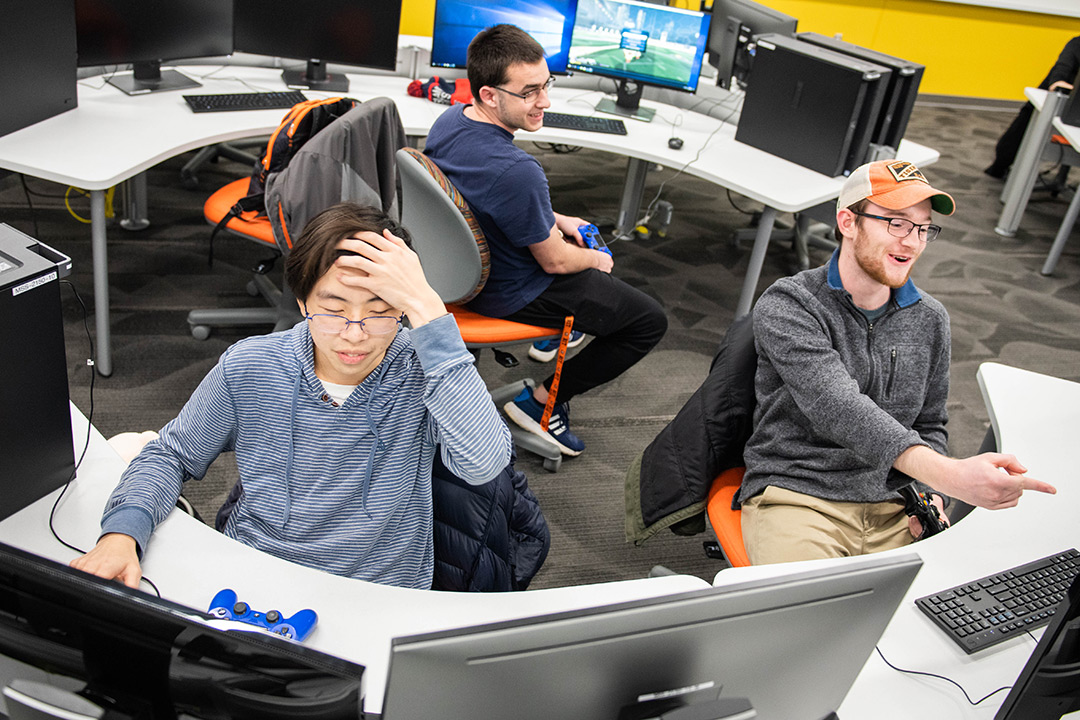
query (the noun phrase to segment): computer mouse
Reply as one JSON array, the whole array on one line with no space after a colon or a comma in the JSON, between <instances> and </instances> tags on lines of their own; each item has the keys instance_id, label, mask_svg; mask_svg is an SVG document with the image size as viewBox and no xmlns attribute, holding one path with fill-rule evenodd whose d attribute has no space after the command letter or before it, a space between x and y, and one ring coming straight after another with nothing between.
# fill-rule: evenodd
<instances>
[{"instance_id":1,"label":"computer mouse","mask_svg":"<svg viewBox=\"0 0 1080 720\"><path fill-rule=\"evenodd\" d=\"M670 148L678 150L682 147L684 142L681 138L675 137L671 137L668 141L668 145Z\"/></svg>"}]
</instances>

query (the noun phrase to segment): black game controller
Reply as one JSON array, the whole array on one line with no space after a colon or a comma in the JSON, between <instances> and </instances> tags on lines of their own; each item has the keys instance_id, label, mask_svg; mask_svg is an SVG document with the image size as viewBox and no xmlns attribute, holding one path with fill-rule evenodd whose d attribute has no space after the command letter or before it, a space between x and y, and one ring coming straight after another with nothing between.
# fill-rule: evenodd
<instances>
[{"instance_id":1,"label":"black game controller","mask_svg":"<svg viewBox=\"0 0 1080 720\"><path fill-rule=\"evenodd\" d=\"M898 490L905 502L905 510L906 514L917 518L921 524L923 531L918 540L925 539L947 529L948 525L941 517L936 506L931 503L928 496L917 489L913 484L901 486Z\"/></svg>"}]
</instances>

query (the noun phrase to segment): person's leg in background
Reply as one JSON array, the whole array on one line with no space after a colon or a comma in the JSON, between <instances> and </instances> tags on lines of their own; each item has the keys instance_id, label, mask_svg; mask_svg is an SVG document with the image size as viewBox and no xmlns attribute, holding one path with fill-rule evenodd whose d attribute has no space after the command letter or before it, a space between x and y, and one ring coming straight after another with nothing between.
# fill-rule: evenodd
<instances>
[{"instance_id":1,"label":"person's leg in background","mask_svg":"<svg viewBox=\"0 0 1080 720\"><path fill-rule=\"evenodd\" d=\"M662 338L667 328L667 318L660 304L647 294L608 274L597 270L588 270L577 274L557 276L543 294L524 308L510 315L505 319L560 329L567 315L574 315L574 329L594 337L586 346L564 362L557 392L558 418L554 412L552 422L561 426L565 439L555 438L566 454L578 455L585 446L569 431L565 405L571 398L616 378L645 356ZM516 422L534 432L540 430L534 416L538 405L541 411L554 377L550 375L531 397L524 393L506 406L507 414ZM523 419L522 415L528 416L532 424Z\"/></svg>"},{"instance_id":2,"label":"person's leg in background","mask_svg":"<svg viewBox=\"0 0 1080 720\"><path fill-rule=\"evenodd\" d=\"M1033 106L1026 102L1012 122L999 139L995 148L995 158L992 164L985 169L984 173L992 177L1000 179L1004 178L1014 161L1033 113Z\"/></svg>"}]
</instances>

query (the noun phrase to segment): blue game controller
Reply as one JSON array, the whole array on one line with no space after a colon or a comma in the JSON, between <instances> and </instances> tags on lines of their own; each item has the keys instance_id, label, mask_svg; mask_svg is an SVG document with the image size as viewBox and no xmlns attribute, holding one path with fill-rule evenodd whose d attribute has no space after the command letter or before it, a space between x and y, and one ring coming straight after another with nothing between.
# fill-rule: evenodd
<instances>
[{"instance_id":1,"label":"blue game controller","mask_svg":"<svg viewBox=\"0 0 1080 720\"><path fill-rule=\"evenodd\" d=\"M594 224L589 223L581 225L578 229L585 242L587 247L596 250L606 253L610 256L612 253L603 240L598 229Z\"/></svg>"},{"instance_id":2,"label":"blue game controller","mask_svg":"<svg viewBox=\"0 0 1080 720\"><path fill-rule=\"evenodd\" d=\"M210 604L209 613L216 618L249 624L291 640L302 641L308 637L318 621L317 613L310 609L304 609L297 612L291 617L285 619L278 610L271 610L263 613L252 610L245 602L239 601L235 592L230 589L223 589L216 594Z\"/></svg>"}]
</instances>

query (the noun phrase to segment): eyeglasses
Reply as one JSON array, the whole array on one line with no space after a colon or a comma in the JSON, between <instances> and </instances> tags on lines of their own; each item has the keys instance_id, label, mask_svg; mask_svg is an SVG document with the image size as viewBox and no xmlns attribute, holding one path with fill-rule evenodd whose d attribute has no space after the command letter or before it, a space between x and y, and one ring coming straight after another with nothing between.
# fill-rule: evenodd
<instances>
[{"instance_id":1,"label":"eyeglasses","mask_svg":"<svg viewBox=\"0 0 1080 720\"><path fill-rule=\"evenodd\" d=\"M920 240L929 243L937 238L942 228L934 224L918 224L906 219L885 217L852 210L853 214L863 217L880 220L887 222L889 234L895 237L906 238L914 228L918 228Z\"/></svg>"},{"instance_id":2,"label":"eyeglasses","mask_svg":"<svg viewBox=\"0 0 1080 720\"><path fill-rule=\"evenodd\" d=\"M400 328L404 313L400 316L374 316L358 320L351 320L343 316L331 314L309 314L305 305L305 318L310 322L313 329L321 333L330 334L344 334L348 329L350 325L359 325L362 332L371 335L384 335L396 332Z\"/></svg>"},{"instance_id":3,"label":"eyeglasses","mask_svg":"<svg viewBox=\"0 0 1080 720\"><path fill-rule=\"evenodd\" d=\"M526 102L531 103L538 99L541 92L547 92L555 81L556 76L549 76L545 83L540 86L522 93L513 92L497 86L491 86L495 89L510 95L520 98Z\"/></svg>"}]
</instances>

